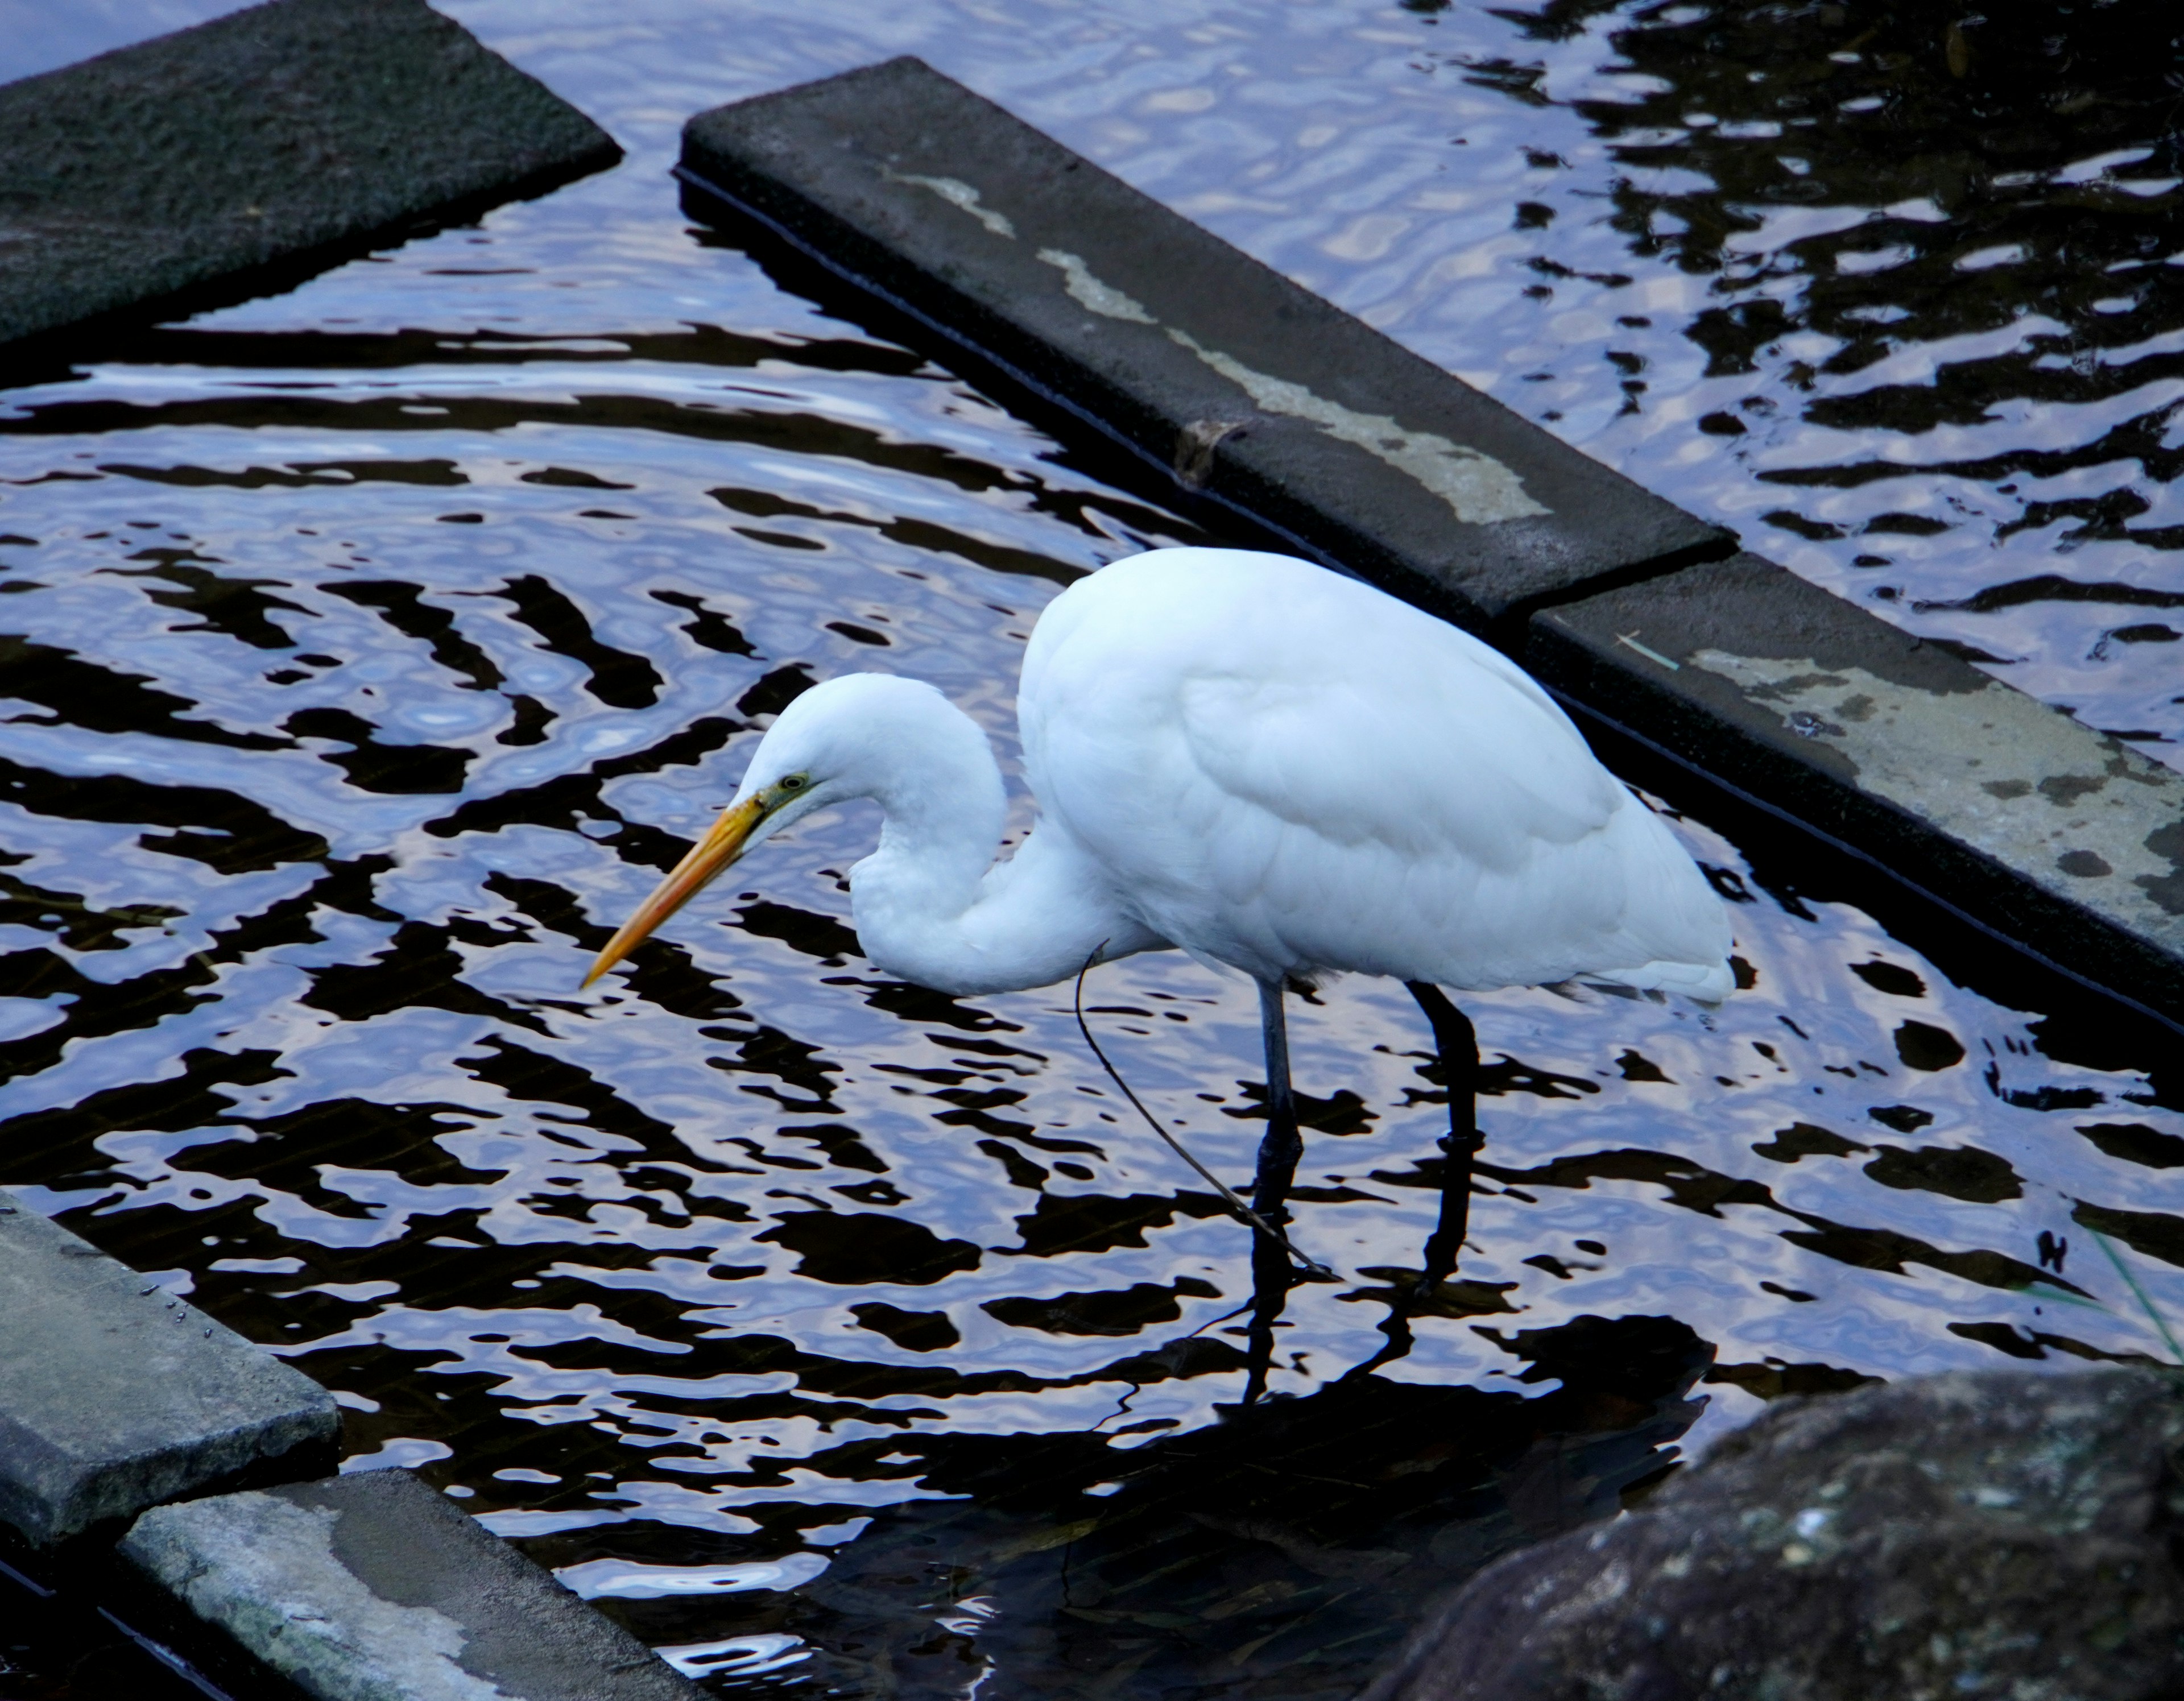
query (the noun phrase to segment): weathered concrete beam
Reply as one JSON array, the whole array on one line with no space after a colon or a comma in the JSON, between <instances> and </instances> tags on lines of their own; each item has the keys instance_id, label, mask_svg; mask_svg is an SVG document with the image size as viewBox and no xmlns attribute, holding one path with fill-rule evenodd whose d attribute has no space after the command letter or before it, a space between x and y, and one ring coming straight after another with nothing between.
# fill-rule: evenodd
<instances>
[{"instance_id":1,"label":"weathered concrete beam","mask_svg":"<svg viewBox=\"0 0 2184 1701\"><path fill-rule=\"evenodd\" d=\"M1777 566L1747 554L1538 612L1524 659L1535 675L1641 740L1864 856L1967 919L2029 950L2071 977L2116 991L2175 1022L2184 1018L2184 777Z\"/></svg>"},{"instance_id":2,"label":"weathered concrete beam","mask_svg":"<svg viewBox=\"0 0 2184 1701\"><path fill-rule=\"evenodd\" d=\"M614 163L621 150L595 124L419 0L277 0L213 22L0 88L0 365L23 365L37 354L22 342L136 306L178 312L286 286L421 220L454 219Z\"/></svg>"},{"instance_id":3,"label":"weathered concrete beam","mask_svg":"<svg viewBox=\"0 0 2184 1701\"><path fill-rule=\"evenodd\" d=\"M1214 500L1228 516L1494 639L1574 701L1679 761L1830 840L2073 978L2184 1025L2184 779L1758 557L1730 555L1724 535L1624 480L914 59L904 59L702 114L686 126L682 170L698 212L747 231L762 252L791 250L872 305L881 321L1054 424L1129 449L1187 506Z\"/></svg>"},{"instance_id":4,"label":"weathered concrete beam","mask_svg":"<svg viewBox=\"0 0 2184 1701\"><path fill-rule=\"evenodd\" d=\"M1663 502L912 58L907 58L701 114L685 127L685 179L936 333L967 357L1098 429L1206 499L1468 626L1483 628L1522 606L1730 548L1724 533Z\"/></svg>"},{"instance_id":5,"label":"weathered concrete beam","mask_svg":"<svg viewBox=\"0 0 2184 1701\"><path fill-rule=\"evenodd\" d=\"M58 1542L106 1521L131 1518L153 1504L289 1459L304 1470L321 1469L341 1425L333 1397L304 1376L0 1191L0 1517L39 1545Z\"/></svg>"},{"instance_id":6,"label":"weathered concrete beam","mask_svg":"<svg viewBox=\"0 0 2184 1701\"><path fill-rule=\"evenodd\" d=\"M146 1512L121 1543L120 1553L187 1608L318 1701L696 1701L702 1693L632 1637L407 1471L389 1469L184 1503Z\"/></svg>"}]
</instances>

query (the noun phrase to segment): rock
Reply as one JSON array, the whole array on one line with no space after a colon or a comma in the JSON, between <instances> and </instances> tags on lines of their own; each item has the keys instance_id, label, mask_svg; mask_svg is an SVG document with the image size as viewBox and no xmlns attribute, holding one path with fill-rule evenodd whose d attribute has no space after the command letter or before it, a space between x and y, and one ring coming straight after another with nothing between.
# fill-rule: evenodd
<instances>
[{"instance_id":1,"label":"rock","mask_svg":"<svg viewBox=\"0 0 2184 1701\"><path fill-rule=\"evenodd\" d=\"M1365 1701L1670 1701L1713 1696L1781 1701L1926 1701L1995 1696L2011 1701L2149 1701L2184 1694L2184 1577L2170 1547L2184 1529L2176 1449L2184 1439L2184 1382L2157 1370L2106 1369L2058 1375L2010 1370L1950 1374L1829 1397L1783 1401L1628 1517L1518 1553L1482 1572L1452 1598Z\"/></svg>"},{"instance_id":2,"label":"rock","mask_svg":"<svg viewBox=\"0 0 2184 1701\"><path fill-rule=\"evenodd\" d=\"M302 1375L79 1238L0 1191L0 1517L39 1545L63 1541L105 1520L130 1518L149 1506L285 1460L298 1475L330 1464L340 1414L332 1396Z\"/></svg>"},{"instance_id":3,"label":"rock","mask_svg":"<svg viewBox=\"0 0 2184 1701\"><path fill-rule=\"evenodd\" d=\"M384 1470L157 1508L138 1519L120 1552L203 1620L215 1626L315 1701L699 1701L700 1693L631 1636L406 1470Z\"/></svg>"}]
</instances>

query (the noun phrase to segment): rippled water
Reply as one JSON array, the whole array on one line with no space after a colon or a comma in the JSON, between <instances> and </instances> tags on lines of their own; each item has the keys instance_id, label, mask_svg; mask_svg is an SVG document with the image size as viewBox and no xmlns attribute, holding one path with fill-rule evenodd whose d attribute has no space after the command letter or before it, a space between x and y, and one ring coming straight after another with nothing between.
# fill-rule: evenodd
<instances>
[{"instance_id":1,"label":"rippled water","mask_svg":"<svg viewBox=\"0 0 2184 1701\"><path fill-rule=\"evenodd\" d=\"M2183 18L2164 0L1988 5L1983 12L1768 0L1664 4L1244 3L1244 0L864 3L819 0L779 10L665 0L616 4L465 0L448 8L612 125L653 169L689 110L911 50L1657 491L1741 533L1747 545L1920 633L1964 644L2011 681L2174 761L2184 728L2179 466L2184 452Z\"/></svg>"},{"instance_id":2,"label":"rippled water","mask_svg":"<svg viewBox=\"0 0 2184 1701\"><path fill-rule=\"evenodd\" d=\"M1831 13L1557 11L1541 20L1341 6L747 10L564 3L449 8L601 118L632 150L619 170L180 330L148 333L69 380L0 393L0 1178L341 1392L352 1463L412 1463L724 1693L1104 1695L1346 1696L1389 1649L1401 1613L1512 1543L1602 1513L1768 1396L1919 1370L2167 1352L2093 1229L2170 1316L2184 1304L2184 1097L2170 1054L2059 1042L2080 1012L2012 1007L1696 818L1679 828L1732 900L1750 987L1719 1010L1526 991L1479 998L1487 1146L1460 1283L1407 1325L1393 1313L1432 1220L1441 1110L1423 1022L1399 988L1345 984L1292 1023L1311 1120L1296 1238L1340 1276L1290 1296L1268 1404L1242 1409L1245 1235L1118 1102L1056 990L957 1001L887 982L858 956L840 875L871 841L869 816L816 818L768 846L596 997L574 990L588 955L732 789L757 728L805 680L872 666L935 680L1006 741L1022 634L1062 583L1184 530L919 359L814 310L679 216L665 169L688 110L901 48L916 49L1693 506L1831 583L1899 588L1890 614L1980 645L2104 724L2174 728L2159 697L2160 360L2172 268L2091 276L2170 215L2150 159L2067 171L2170 109L2100 96L2053 137L2010 109L1992 124L2035 178L1870 220L1841 208L1908 200L1911 150L1830 117L1792 170L1758 174L1767 30L1841 103L1908 98L1910 71ZM1133 1085L1224 1174L1248 1174L1259 1088L1250 991L1163 956L1100 970L1088 1001ZM1985 111L1982 59L1951 77L1947 42L1933 96ZM2042 315L2108 352L2056 367ZM2110 580L2142 588L2136 614L2064 594Z\"/></svg>"}]
</instances>

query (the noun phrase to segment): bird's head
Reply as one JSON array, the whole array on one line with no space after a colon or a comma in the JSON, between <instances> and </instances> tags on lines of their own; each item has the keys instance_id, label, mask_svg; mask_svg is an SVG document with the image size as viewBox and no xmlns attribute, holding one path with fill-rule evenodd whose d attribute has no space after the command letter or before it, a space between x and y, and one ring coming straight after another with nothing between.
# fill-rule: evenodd
<instances>
[{"instance_id":1,"label":"bird's head","mask_svg":"<svg viewBox=\"0 0 2184 1701\"><path fill-rule=\"evenodd\" d=\"M887 797L905 753L904 747L936 723L966 722L930 684L891 676L860 673L817 683L788 704L760 740L734 798L708 831L609 941L594 961L582 984L592 984L755 845L821 806L861 797Z\"/></svg>"}]
</instances>

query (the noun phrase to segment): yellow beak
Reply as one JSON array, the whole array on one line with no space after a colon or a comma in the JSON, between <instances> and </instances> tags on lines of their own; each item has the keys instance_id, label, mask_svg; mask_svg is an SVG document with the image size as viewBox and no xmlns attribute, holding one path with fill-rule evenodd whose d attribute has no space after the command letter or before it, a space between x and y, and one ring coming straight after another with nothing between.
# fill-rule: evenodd
<instances>
[{"instance_id":1,"label":"yellow beak","mask_svg":"<svg viewBox=\"0 0 2184 1701\"><path fill-rule=\"evenodd\" d=\"M738 859L754 830L768 811L764 796L755 795L727 810L701 841L677 865L599 954L582 984L589 987L690 899Z\"/></svg>"}]
</instances>

